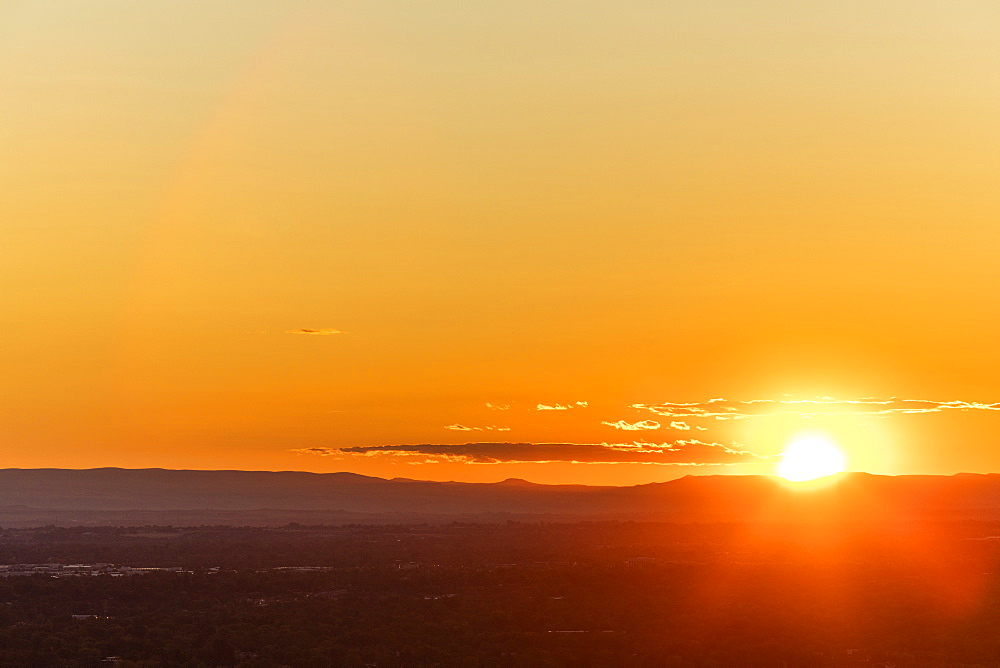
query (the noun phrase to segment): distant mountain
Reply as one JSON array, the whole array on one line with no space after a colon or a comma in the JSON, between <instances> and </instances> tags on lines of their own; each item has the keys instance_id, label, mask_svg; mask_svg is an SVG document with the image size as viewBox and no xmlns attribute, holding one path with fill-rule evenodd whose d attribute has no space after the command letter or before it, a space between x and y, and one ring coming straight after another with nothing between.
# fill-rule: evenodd
<instances>
[{"instance_id":1,"label":"distant mountain","mask_svg":"<svg viewBox=\"0 0 1000 668\"><path fill-rule=\"evenodd\" d=\"M668 521L847 521L909 518L1000 519L1000 474L961 474L953 476L878 476L859 473L843 474L818 487L792 486L768 476L688 476L674 481L625 487L536 484L514 478L498 483L463 483L374 478L350 473L328 473L98 468L83 470L55 469L0 469L0 526L39 524L177 523L282 524L293 521L318 523L486 520L507 518L594 519L652 519Z\"/></svg>"}]
</instances>

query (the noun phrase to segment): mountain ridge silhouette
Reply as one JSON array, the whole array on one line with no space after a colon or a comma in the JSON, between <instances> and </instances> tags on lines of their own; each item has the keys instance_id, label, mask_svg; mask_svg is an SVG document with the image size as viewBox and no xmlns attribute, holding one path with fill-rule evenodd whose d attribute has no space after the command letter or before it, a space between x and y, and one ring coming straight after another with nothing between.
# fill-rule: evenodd
<instances>
[{"instance_id":1,"label":"mountain ridge silhouette","mask_svg":"<svg viewBox=\"0 0 1000 668\"><path fill-rule=\"evenodd\" d=\"M1000 519L1000 474L977 474L890 476L846 472L811 485L795 485L766 475L690 475L670 481L627 486L549 485L515 479L486 483L381 478L346 472L259 471L105 467L90 469L0 469L0 525L19 520L12 516L29 511L52 511L73 521L73 513L93 519L94 513L219 511L238 517L241 512L274 511L284 517L299 511L305 515L340 513L354 516L413 515L468 517L478 515L556 516L569 519L650 519L685 522L724 521L831 521L886 520L910 518Z\"/></svg>"}]
</instances>

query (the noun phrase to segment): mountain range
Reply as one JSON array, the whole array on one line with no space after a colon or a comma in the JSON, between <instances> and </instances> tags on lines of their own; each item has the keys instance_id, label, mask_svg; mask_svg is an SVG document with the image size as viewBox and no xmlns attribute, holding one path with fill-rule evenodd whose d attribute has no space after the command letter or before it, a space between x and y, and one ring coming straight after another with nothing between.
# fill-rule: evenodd
<instances>
[{"instance_id":1,"label":"mountain range","mask_svg":"<svg viewBox=\"0 0 1000 668\"><path fill-rule=\"evenodd\" d=\"M578 520L583 519L653 520L680 522L740 521L847 521L913 518L1000 520L1000 474L958 474L950 476L885 476L847 472L815 484L795 485L767 476L687 476L676 480L627 487L537 484L514 478L496 483L437 482L369 477L351 473L331 473L98 468L94 469L0 469L0 526L151 523L272 525L299 522L335 524L454 521L499 521L506 519Z\"/></svg>"}]
</instances>

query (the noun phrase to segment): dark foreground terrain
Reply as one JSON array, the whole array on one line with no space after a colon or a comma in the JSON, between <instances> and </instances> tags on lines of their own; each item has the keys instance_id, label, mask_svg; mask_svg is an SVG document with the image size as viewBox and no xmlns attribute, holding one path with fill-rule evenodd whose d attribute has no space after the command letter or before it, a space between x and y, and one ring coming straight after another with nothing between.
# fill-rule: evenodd
<instances>
[{"instance_id":1,"label":"dark foreground terrain","mask_svg":"<svg viewBox=\"0 0 1000 668\"><path fill-rule=\"evenodd\" d=\"M979 522L922 522L888 525L858 521L801 524L534 523L258 528L207 527L49 528L0 530L0 659L2 666L840 666L848 665L961 666L1000 664L999 524Z\"/></svg>"}]
</instances>

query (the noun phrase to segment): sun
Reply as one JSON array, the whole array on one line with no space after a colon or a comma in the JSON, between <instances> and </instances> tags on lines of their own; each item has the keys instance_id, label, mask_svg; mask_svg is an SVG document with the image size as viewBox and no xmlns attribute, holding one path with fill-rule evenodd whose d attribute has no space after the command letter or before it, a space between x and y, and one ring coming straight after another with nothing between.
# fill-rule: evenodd
<instances>
[{"instance_id":1,"label":"sun","mask_svg":"<svg viewBox=\"0 0 1000 668\"><path fill-rule=\"evenodd\" d=\"M843 472L846 467L846 459L840 448L827 436L820 434L807 434L796 437L788 444L776 469L778 475L790 481L806 481Z\"/></svg>"}]
</instances>

